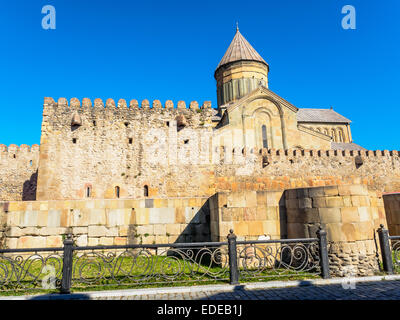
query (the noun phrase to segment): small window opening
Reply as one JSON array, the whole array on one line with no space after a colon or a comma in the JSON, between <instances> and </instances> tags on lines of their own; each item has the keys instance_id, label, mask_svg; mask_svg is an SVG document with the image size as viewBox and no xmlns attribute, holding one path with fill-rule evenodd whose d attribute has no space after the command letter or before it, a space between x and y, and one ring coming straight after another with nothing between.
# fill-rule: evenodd
<instances>
[{"instance_id":1,"label":"small window opening","mask_svg":"<svg viewBox=\"0 0 400 320\"><path fill-rule=\"evenodd\" d=\"M29 165L32 166L33 165L33 161L31 160L30 159Z\"/></svg>"},{"instance_id":2,"label":"small window opening","mask_svg":"<svg viewBox=\"0 0 400 320\"><path fill-rule=\"evenodd\" d=\"M128 139L129 144L132 144L133 143L133 139L131 138Z\"/></svg>"},{"instance_id":3,"label":"small window opening","mask_svg":"<svg viewBox=\"0 0 400 320\"><path fill-rule=\"evenodd\" d=\"M128 127L129 123L130 122L124 122L125 127Z\"/></svg>"},{"instance_id":4,"label":"small window opening","mask_svg":"<svg viewBox=\"0 0 400 320\"><path fill-rule=\"evenodd\" d=\"M184 142L184 144L188 144L189 140L190 139L185 139Z\"/></svg>"},{"instance_id":5,"label":"small window opening","mask_svg":"<svg viewBox=\"0 0 400 320\"><path fill-rule=\"evenodd\" d=\"M89 185L86 189L86 197L89 198L91 197L91 188Z\"/></svg>"},{"instance_id":6,"label":"small window opening","mask_svg":"<svg viewBox=\"0 0 400 320\"><path fill-rule=\"evenodd\" d=\"M93 121L93 126L96 126L96 121Z\"/></svg>"},{"instance_id":7,"label":"small window opening","mask_svg":"<svg viewBox=\"0 0 400 320\"><path fill-rule=\"evenodd\" d=\"M120 198L120 188L121 187L117 186L115 188L115 194L117 198Z\"/></svg>"},{"instance_id":8,"label":"small window opening","mask_svg":"<svg viewBox=\"0 0 400 320\"><path fill-rule=\"evenodd\" d=\"M170 125L170 122L168 121L167 120L166 124L169 128Z\"/></svg>"},{"instance_id":9,"label":"small window opening","mask_svg":"<svg viewBox=\"0 0 400 320\"><path fill-rule=\"evenodd\" d=\"M15 155L14 153L13 158L16 158L16 154Z\"/></svg>"},{"instance_id":10,"label":"small window opening","mask_svg":"<svg viewBox=\"0 0 400 320\"><path fill-rule=\"evenodd\" d=\"M148 187L146 184L144 187L144 196L147 197L148 197L149 193Z\"/></svg>"},{"instance_id":11,"label":"small window opening","mask_svg":"<svg viewBox=\"0 0 400 320\"><path fill-rule=\"evenodd\" d=\"M72 140L73 144L76 144L77 142L77 138L73 138Z\"/></svg>"}]
</instances>

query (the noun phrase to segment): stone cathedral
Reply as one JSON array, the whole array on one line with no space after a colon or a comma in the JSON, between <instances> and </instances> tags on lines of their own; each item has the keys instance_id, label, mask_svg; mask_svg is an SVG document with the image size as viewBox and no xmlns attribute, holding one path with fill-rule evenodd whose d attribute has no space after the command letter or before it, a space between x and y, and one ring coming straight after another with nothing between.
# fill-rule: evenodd
<instances>
[{"instance_id":1,"label":"stone cathedral","mask_svg":"<svg viewBox=\"0 0 400 320\"><path fill-rule=\"evenodd\" d=\"M72 233L78 245L99 245L135 243L160 243L225 240L230 228L234 230L239 239L257 239L263 235L273 239L315 236L315 231L320 225L327 230L329 241L338 243L337 251L331 252L336 265L351 259L361 275L377 269L376 261L375 230L382 222L391 232L400 234L400 221L397 217L400 199L395 192L400 190L400 159L398 151L366 150L353 142L350 126L351 121L331 108L323 109L299 108L270 90L268 84L269 66L238 30L215 70L218 108L212 108L209 101L200 103L168 100L163 104L159 101L115 100L87 99L44 98L40 145L0 145L0 214L6 247L13 248L60 246L65 233Z\"/></svg>"}]
</instances>

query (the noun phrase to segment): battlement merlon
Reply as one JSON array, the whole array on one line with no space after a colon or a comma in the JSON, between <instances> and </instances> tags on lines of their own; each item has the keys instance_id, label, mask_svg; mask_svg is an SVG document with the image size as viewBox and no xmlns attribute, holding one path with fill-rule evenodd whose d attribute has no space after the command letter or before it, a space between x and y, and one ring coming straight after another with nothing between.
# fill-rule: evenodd
<instances>
[{"instance_id":1,"label":"battlement merlon","mask_svg":"<svg viewBox=\"0 0 400 320\"><path fill-rule=\"evenodd\" d=\"M75 98L71 98L69 102L66 98L60 97L57 102L51 97L44 97L44 111L43 115L49 115L56 110L64 110L77 111L87 109L98 109L103 110L107 109L112 110L124 109L133 111L142 110L159 111L165 109L174 109L174 104L171 100L167 100L163 106L160 100L153 100L152 107L150 109L150 102L146 99L142 100L140 107L138 101L134 99L131 100L128 105L125 99L119 99L117 105L113 99L107 99L105 105L102 99L98 98L94 99L94 105L89 98L83 98L81 103L79 99ZM198 101L191 101L188 108L185 101L178 101L176 110L189 110L195 112L203 112L211 109L211 101L204 101L200 108Z\"/></svg>"},{"instance_id":2,"label":"battlement merlon","mask_svg":"<svg viewBox=\"0 0 400 320\"><path fill-rule=\"evenodd\" d=\"M10 144L7 148L7 146L3 144L0 144L0 153L5 154L5 153L12 154L17 154L22 153L20 154L38 153L39 151L39 146L38 144L34 144L31 146L25 144L21 144L20 146L14 144Z\"/></svg>"},{"instance_id":3,"label":"battlement merlon","mask_svg":"<svg viewBox=\"0 0 400 320\"><path fill-rule=\"evenodd\" d=\"M377 159L387 159L391 158L400 161L400 151L394 150L340 150L302 149L264 149L251 148L240 146L235 146L231 148L218 146L212 151L218 154L222 158L229 154L246 157L253 156L254 159L265 161L289 161L290 159L313 158L338 158L347 159L359 157L373 161Z\"/></svg>"}]
</instances>

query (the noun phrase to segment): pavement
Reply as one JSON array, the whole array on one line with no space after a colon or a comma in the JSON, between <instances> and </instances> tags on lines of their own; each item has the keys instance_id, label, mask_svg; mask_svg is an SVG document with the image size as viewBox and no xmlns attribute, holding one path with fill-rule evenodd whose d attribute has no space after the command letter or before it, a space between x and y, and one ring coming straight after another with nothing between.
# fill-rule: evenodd
<instances>
[{"instance_id":1,"label":"pavement","mask_svg":"<svg viewBox=\"0 0 400 320\"><path fill-rule=\"evenodd\" d=\"M400 300L400 275L390 275L386 276L377 276L358 278L347 278L317 279L297 281L276 281L251 283L236 285L213 285L159 288L117 290L75 293L70 294L34 295L7 297L1 297L0 300Z\"/></svg>"}]
</instances>

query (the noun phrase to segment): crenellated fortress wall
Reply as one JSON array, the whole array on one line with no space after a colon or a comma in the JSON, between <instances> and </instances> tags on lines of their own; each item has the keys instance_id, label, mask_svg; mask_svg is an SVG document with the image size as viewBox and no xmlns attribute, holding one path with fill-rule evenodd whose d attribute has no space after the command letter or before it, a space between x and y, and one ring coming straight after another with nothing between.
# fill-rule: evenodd
<instances>
[{"instance_id":1,"label":"crenellated fortress wall","mask_svg":"<svg viewBox=\"0 0 400 320\"><path fill-rule=\"evenodd\" d=\"M1 200L43 200L137 198L143 197L146 188L149 197L209 197L218 192L251 190L260 191L270 190L281 191L292 188L349 184L363 184L379 192L394 192L400 190L400 157L398 151L367 151L296 149L264 149L246 148L234 139L229 141L218 133L221 129L216 129L210 102L204 102L200 108L198 102L193 101L187 106L184 101L178 101L176 108L170 99L163 106L159 100L154 100L151 108L149 100L142 100L140 108L137 100L131 100L128 105L124 99L120 99L117 104L110 98L105 103L100 99L91 100L86 98L82 100L61 98L56 102L51 98L45 98L43 114L40 155L38 146L1 146L0 153Z\"/></svg>"}]
</instances>

